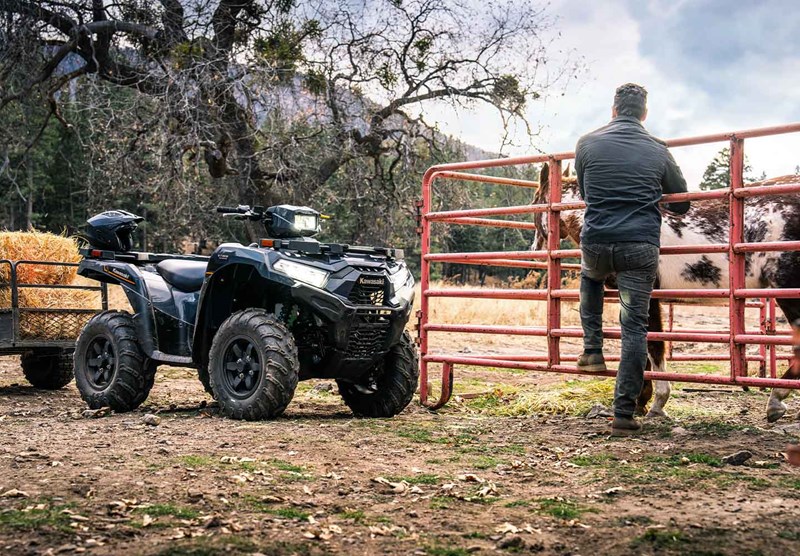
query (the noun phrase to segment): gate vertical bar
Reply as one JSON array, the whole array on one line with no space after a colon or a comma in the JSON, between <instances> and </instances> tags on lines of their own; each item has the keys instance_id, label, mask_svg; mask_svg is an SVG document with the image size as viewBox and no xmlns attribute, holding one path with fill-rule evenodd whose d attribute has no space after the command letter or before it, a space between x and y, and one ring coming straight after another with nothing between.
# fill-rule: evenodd
<instances>
[{"instance_id":1,"label":"gate vertical bar","mask_svg":"<svg viewBox=\"0 0 800 556\"><path fill-rule=\"evenodd\" d=\"M552 253L560 248L560 227L561 217L560 212L551 208L555 204L561 202L562 195L561 162L551 158L549 164L549 209L547 215L548 220L547 263L547 328L548 350L548 367L559 365L561 361L560 352L560 337L552 335L552 331L561 328L561 299L552 295L552 291L561 289L561 259L553 257Z\"/></svg>"},{"instance_id":2,"label":"gate vertical bar","mask_svg":"<svg viewBox=\"0 0 800 556\"><path fill-rule=\"evenodd\" d=\"M736 336L745 333L745 311L746 299L735 297L735 289L744 288L745 282L745 254L735 253L734 246L738 243L744 243L744 199L735 197L735 192L743 187L744 149L744 140L733 136L730 141L730 158L729 233L729 284L730 294L729 299L730 333L731 378L734 382L739 377L747 376L746 346L737 342Z\"/></svg>"},{"instance_id":3,"label":"gate vertical bar","mask_svg":"<svg viewBox=\"0 0 800 556\"><path fill-rule=\"evenodd\" d=\"M674 329L674 304L669 302L668 307L668 331L673 333ZM667 360L671 360L673 356L673 342L671 341L667 343Z\"/></svg>"},{"instance_id":4,"label":"gate vertical bar","mask_svg":"<svg viewBox=\"0 0 800 556\"><path fill-rule=\"evenodd\" d=\"M775 298L769 298L768 315L768 333L773 335L777 333L776 316L776 302ZM777 346L773 345L768 346L769 352L769 373L771 378L777 378Z\"/></svg>"},{"instance_id":5,"label":"gate vertical bar","mask_svg":"<svg viewBox=\"0 0 800 556\"><path fill-rule=\"evenodd\" d=\"M765 297L760 300L759 315L760 333L764 335L769 333L768 312L768 301ZM768 347L764 344L759 344L759 355L761 359L759 362L759 371L758 376L763 378L766 377L768 363L767 359Z\"/></svg>"},{"instance_id":6,"label":"gate vertical bar","mask_svg":"<svg viewBox=\"0 0 800 556\"><path fill-rule=\"evenodd\" d=\"M420 242L421 264L420 263L421 283L420 313L418 323L419 328L418 333L420 352L420 403L425 406L428 395L428 375L427 371L428 363L424 360L428 350L428 334L424 326L428 323L429 307L429 300L426 294L429 287L430 262L425 257L430 251L430 222L427 216L431 209L432 181L434 173L434 168L430 168L423 177L422 190L423 199Z\"/></svg>"}]
</instances>

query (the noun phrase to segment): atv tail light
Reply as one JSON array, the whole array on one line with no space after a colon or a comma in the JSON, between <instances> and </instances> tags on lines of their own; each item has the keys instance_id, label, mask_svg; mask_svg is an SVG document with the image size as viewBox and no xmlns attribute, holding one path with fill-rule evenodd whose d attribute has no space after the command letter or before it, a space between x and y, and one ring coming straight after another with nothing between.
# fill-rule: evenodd
<instances>
[{"instance_id":1,"label":"atv tail light","mask_svg":"<svg viewBox=\"0 0 800 556\"><path fill-rule=\"evenodd\" d=\"M90 256L93 257L99 257L102 255L102 251L97 249L92 249L90 252Z\"/></svg>"},{"instance_id":2,"label":"atv tail light","mask_svg":"<svg viewBox=\"0 0 800 556\"><path fill-rule=\"evenodd\" d=\"M261 239L260 242L260 247L265 248L273 248L274 246L274 240L272 239Z\"/></svg>"},{"instance_id":3,"label":"atv tail light","mask_svg":"<svg viewBox=\"0 0 800 556\"><path fill-rule=\"evenodd\" d=\"M328 279L329 273L323 270L285 259L281 259L273 264L273 270L274 270L301 282L320 288L323 288Z\"/></svg>"}]
</instances>

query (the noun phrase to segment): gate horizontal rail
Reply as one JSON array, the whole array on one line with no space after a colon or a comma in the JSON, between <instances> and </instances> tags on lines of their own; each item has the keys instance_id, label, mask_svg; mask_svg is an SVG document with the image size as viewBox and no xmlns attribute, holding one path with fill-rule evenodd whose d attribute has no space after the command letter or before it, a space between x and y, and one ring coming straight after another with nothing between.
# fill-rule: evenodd
<instances>
[{"instance_id":1,"label":"gate horizontal rail","mask_svg":"<svg viewBox=\"0 0 800 556\"><path fill-rule=\"evenodd\" d=\"M562 272L579 270L581 266L562 259L580 258L580 249L561 249L559 234L548 234L546 249L539 251L505 251L442 253L431 253L431 223L535 230L535 223L497 217L544 214L550 230L560 229L560 212L585 209L584 202L561 202L561 163L574 158L574 152L559 153L443 164L429 168L422 181L421 226L421 306L418 329L421 358L420 403L432 408L444 406L452 395L455 365L482 366L571 374L584 374L565 362L574 362L578 355L560 354L560 338L581 338L582 330L561 326L561 303L579 299L579 290L562 288ZM800 381L776 378L776 362L792 356L776 353L776 346L792 344L789 332L776 330L775 299L800 297L800 288L745 288L744 256L748 253L800 251L800 241L744 242L744 200L755 197L795 195L800 193L800 182L771 185L744 185L744 139L800 132L799 123L724 133L673 139L666 142L669 148L728 142L731 150L730 188L665 195L660 202L705 201L727 201L729 214L729 241L716 244L667 246L660 249L663 256L721 253L727 254L729 283L726 288L653 291L653 297L665 300L691 299L692 305L727 304L729 311L729 327L724 332L673 329L673 307L669 304L669 331L648 333L648 339L669 341L668 356L671 361L731 361L729 376L685 373L645 373L648 379L763 387L800 388ZM485 183L536 189L537 181L479 174L472 171L549 162L549 196L547 204L431 211L434 181L441 180ZM430 322L430 299L447 297L543 301L547 304L546 326L466 325ZM450 263L547 270L545 289L433 288L430 282L431 264ZM430 354L429 333L498 334L547 338L547 354L464 356L460 354ZM672 341L708 342L728 345L728 353L672 354ZM428 364L442 364L442 393L437 401L428 400ZM760 329L758 333L746 331L744 311L748 308L758 308L760 312ZM761 377L747 377L747 362L759 362ZM619 328L605 329L606 338L620 338ZM758 345L759 355L746 354L747 344ZM617 301L618 291L608 290L605 297L612 302ZM616 372L610 371L599 375L613 377ZM611 355L607 360L616 361L618 356Z\"/></svg>"}]
</instances>

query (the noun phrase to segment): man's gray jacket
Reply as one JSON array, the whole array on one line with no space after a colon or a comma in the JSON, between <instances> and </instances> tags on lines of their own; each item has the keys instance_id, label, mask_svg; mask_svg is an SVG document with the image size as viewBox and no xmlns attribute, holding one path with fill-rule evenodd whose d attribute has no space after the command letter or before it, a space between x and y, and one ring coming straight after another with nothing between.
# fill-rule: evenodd
<instances>
[{"instance_id":1,"label":"man's gray jacket","mask_svg":"<svg viewBox=\"0 0 800 556\"><path fill-rule=\"evenodd\" d=\"M650 135L637 118L629 116L618 116L605 126L580 138L576 147L575 167L581 195L587 205L581 237L583 243L646 242L660 246L661 213L658 206L662 194L687 192L686 181L664 142ZM689 202L667 204L666 209L682 215L689 210Z\"/></svg>"}]
</instances>

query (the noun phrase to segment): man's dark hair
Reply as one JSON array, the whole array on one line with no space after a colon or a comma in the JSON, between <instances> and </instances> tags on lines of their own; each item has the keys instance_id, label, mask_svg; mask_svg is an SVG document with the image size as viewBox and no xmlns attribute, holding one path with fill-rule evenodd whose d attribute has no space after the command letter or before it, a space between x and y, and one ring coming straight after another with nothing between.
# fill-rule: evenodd
<instances>
[{"instance_id":1,"label":"man's dark hair","mask_svg":"<svg viewBox=\"0 0 800 556\"><path fill-rule=\"evenodd\" d=\"M618 87L615 92L614 105L618 116L632 116L641 119L644 115L646 108L647 92L645 88L637 84L632 83L628 83Z\"/></svg>"}]
</instances>

